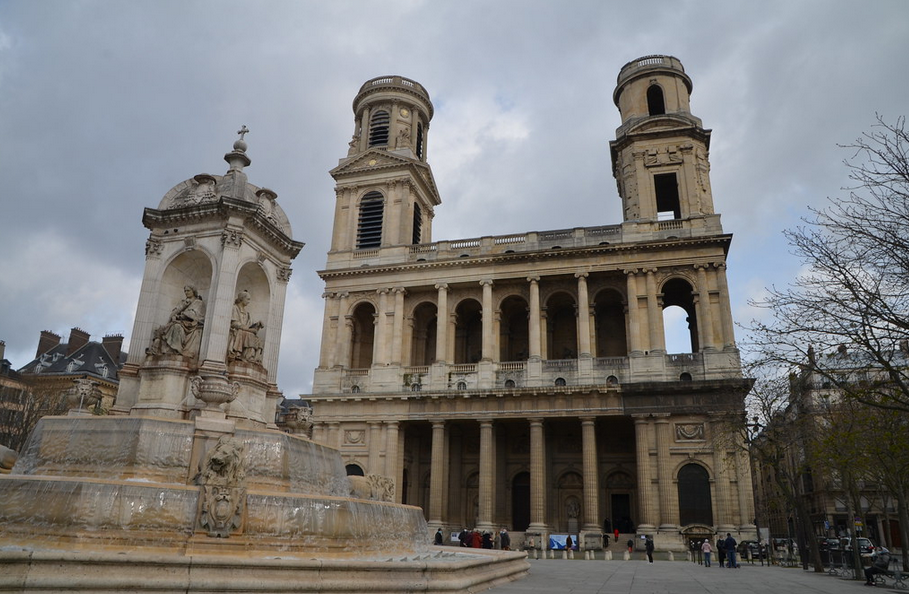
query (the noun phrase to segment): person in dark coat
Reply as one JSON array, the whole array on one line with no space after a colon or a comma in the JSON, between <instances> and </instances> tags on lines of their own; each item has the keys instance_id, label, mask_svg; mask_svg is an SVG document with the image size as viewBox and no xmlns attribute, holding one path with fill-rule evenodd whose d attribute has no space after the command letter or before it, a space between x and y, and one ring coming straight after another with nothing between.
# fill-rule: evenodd
<instances>
[{"instance_id":1,"label":"person in dark coat","mask_svg":"<svg viewBox=\"0 0 909 594\"><path fill-rule=\"evenodd\" d=\"M627 542L628 552L631 553L633 552L634 544L634 543L633 539L629 539Z\"/></svg>"},{"instance_id":2,"label":"person in dark coat","mask_svg":"<svg viewBox=\"0 0 909 594\"><path fill-rule=\"evenodd\" d=\"M460 545L462 547L468 547L468 538L469 534L466 529L462 529L458 536Z\"/></svg>"},{"instance_id":3,"label":"person in dark coat","mask_svg":"<svg viewBox=\"0 0 909 594\"><path fill-rule=\"evenodd\" d=\"M570 551L573 547L573 542L571 537L570 535L566 537L566 541L565 548Z\"/></svg>"},{"instance_id":4,"label":"person in dark coat","mask_svg":"<svg viewBox=\"0 0 909 594\"><path fill-rule=\"evenodd\" d=\"M649 563L653 563L654 542L651 537L647 537L645 541L645 549L646 553Z\"/></svg>"},{"instance_id":5,"label":"person in dark coat","mask_svg":"<svg viewBox=\"0 0 909 594\"><path fill-rule=\"evenodd\" d=\"M493 549L493 544L491 534L488 532L483 532L481 538L481 547L485 549Z\"/></svg>"},{"instance_id":6,"label":"person in dark coat","mask_svg":"<svg viewBox=\"0 0 909 594\"><path fill-rule=\"evenodd\" d=\"M738 564L736 558L736 550L737 542L728 532L724 542L725 546L727 561L727 566L730 568L738 568Z\"/></svg>"},{"instance_id":7,"label":"person in dark coat","mask_svg":"<svg viewBox=\"0 0 909 594\"><path fill-rule=\"evenodd\" d=\"M500 532L500 543L501 549L506 551L511 550L510 547L511 541L510 536L505 528L502 528Z\"/></svg>"},{"instance_id":8,"label":"person in dark coat","mask_svg":"<svg viewBox=\"0 0 909 594\"><path fill-rule=\"evenodd\" d=\"M716 549L719 563L719 567L725 567L725 561L726 557L725 550L725 545L723 539L719 538L716 543Z\"/></svg>"},{"instance_id":9,"label":"person in dark coat","mask_svg":"<svg viewBox=\"0 0 909 594\"><path fill-rule=\"evenodd\" d=\"M439 546L443 544L443 537L441 528L439 528L436 533L434 537L434 544Z\"/></svg>"}]
</instances>

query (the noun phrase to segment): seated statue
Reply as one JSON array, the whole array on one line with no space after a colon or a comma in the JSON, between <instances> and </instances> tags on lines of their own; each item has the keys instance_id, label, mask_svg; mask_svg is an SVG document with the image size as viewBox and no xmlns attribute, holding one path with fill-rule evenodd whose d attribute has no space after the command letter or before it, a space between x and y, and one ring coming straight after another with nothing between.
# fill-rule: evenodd
<instances>
[{"instance_id":1,"label":"seated statue","mask_svg":"<svg viewBox=\"0 0 909 594\"><path fill-rule=\"evenodd\" d=\"M198 357L201 344L201 339L205 313L205 305L200 295L194 286L188 285L184 287L185 296L172 311L168 322L154 331L152 343L145 353L152 355L179 354L191 358Z\"/></svg>"},{"instance_id":2,"label":"seated statue","mask_svg":"<svg viewBox=\"0 0 909 594\"><path fill-rule=\"evenodd\" d=\"M244 361L252 363L262 363L263 340L258 336L258 330L264 326L261 322L251 322L251 317L247 309L251 299L250 294L244 290L237 294L231 317L230 332L227 357L229 361Z\"/></svg>"}]
</instances>

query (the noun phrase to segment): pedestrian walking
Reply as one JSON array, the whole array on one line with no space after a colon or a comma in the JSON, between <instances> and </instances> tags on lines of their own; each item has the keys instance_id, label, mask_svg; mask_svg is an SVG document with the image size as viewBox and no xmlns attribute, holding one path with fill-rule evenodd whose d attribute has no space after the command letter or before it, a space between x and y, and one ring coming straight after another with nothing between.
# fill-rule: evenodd
<instances>
[{"instance_id":1,"label":"pedestrian walking","mask_svg":"<svg viewBox=\"0 0 909 594\"><path fill-rule=\"evenodd\" d=\"M651 537L647 537L645 541L645 549L648 560L648 562L652 564L654 562L653 559L654 545L653 541Z\"/></svg>"},{"instance_id":2,"label":"pedestrian walking","mask_svg":"<svg viewBox=\"0 0 909 594\"><path fill-rule=\"evenodd\" d=\"M627 542L628 552L631 553L633 552L634 544L634 543L633 539L629 539Z\"/></svg>"},{"instance_id":3,"label":"pedestrian walking","mask_svg":"<svg viewBox=\"0 0 909 594\"><path fill-rule=\"evenodd\" d=\"M725 552L725 545L723 539L719 538L716 543L716 549L719 563L719 567L725 567L725 561L726 557Z\"/></svg>"},{"instance_id":4,"label":"pedestrian walking","mask_svg":"<svg viewBox=\"0 0 909 594\"><path fill-rule=\"evenodd\" d=\"M441 528L439 528L436 533L434 537L434 544L440 546L443 544L443 537Z\"/></svg>"}]
</instances>

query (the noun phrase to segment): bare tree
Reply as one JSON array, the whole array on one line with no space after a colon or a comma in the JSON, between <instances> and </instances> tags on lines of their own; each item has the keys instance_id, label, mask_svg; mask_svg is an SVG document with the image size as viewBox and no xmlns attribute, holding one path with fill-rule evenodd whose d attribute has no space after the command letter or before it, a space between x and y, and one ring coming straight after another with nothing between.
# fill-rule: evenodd
<instances>
[{"instance_id":1,"label":"bare tree","mask_svg":"<svg viewBox=\"0 0 909 594\"><path fill-rule=\"evenodd\" d=\"M28 437L40 418L47 415L56 415L65 414L68 408L65 393L60 391L50 391L38 394L26 389L3 386L0 389L0 443L18 452L22 451Z\"/></svg>"},{"instance_id":2,"label":"bare tree","mask_svg":"<svg viewBox=\"0 0 909 594\"><path fill-rule=\"evenodd\" d=\"M813 211L801 227L784 232L794 251L808 269L786 288L770 288L768 298L751 304L771 310L771 321L753 321L748 330L762 360L787 367L806 366L839 389L842 394L876 407L909 411L909 370L907 364L909 329L909 136L902 116L891 125L878 115L876 125L853 143L843 147L853 152L845 162L854 185L848 188L848 196L830 199L827 207ZM844 373L841 361L814 354L847 350L852 354L850 373ZM855 390L857 373L865 375L862 387Z\"/></svg>"}]
</instances>

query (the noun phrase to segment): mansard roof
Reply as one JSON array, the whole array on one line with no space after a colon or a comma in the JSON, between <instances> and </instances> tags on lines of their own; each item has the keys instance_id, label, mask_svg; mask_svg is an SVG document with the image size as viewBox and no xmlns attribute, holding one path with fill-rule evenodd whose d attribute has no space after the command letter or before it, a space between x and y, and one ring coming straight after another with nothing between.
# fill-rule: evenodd
<instances>
[{"instance_id":1,"label":"mansard roof","mask_svg":"<svg viewBox=\"0 0 909 594\"><path fill-rule=\"evenodd\" d=\"M119 380L118 374L127 357L127 353L121 351L119 363L115 362L102 344L95 341L90 341L68 356L68 343L61 343L40 355L18 370L22 375L61 376L82 375L116 384Z\"/></svg>"}]
</instances>

